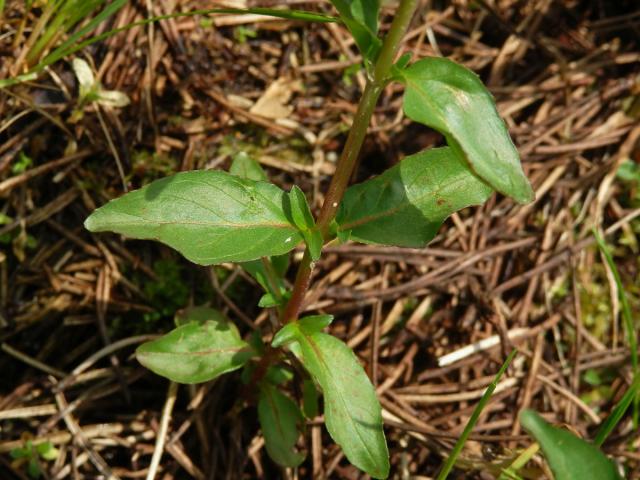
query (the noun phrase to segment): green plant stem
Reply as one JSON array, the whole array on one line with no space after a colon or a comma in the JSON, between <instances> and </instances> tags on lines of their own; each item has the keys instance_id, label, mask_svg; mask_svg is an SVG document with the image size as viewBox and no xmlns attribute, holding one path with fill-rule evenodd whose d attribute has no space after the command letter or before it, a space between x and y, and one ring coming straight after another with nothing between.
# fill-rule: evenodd
<instances>
[{"instance_id":1,"label":"green plant stem","mask_svg":"<svg viewBox=\"0 0 640 480\"><path fill-rule=\"evenodd\" d=\"M445 480L448 476L454 465L465 443L472 431L479 418L482 411L488 402L496 388L501 377L505 372L518 351L514 349L510 353L496 375L493 381L488 387L475 408L461 435L458 439L450 455L438 475L437 480Z\"/></svg>"},{"instance_id":2,"label":"green plant stem","mask_svg":"<svg viewBox=\"0 0 640 480\"><path fill-rule=\"evenodd\" d=\"M372 116L379 97L387 83L389 79L394 60L400 48L402 40L408 28L417 4L417 0L401 0L390 29L385 38L378 58L374 66L372 76L367 82L344 147L323 203L317 222L318 226L326 240L330 225L335 217L353 172ZM298 270L291 297L281 316L281 323L287 323L297 320L304 297L309 286L314 266L308 249L306 249Z\"/></svg>"}]
</instances>

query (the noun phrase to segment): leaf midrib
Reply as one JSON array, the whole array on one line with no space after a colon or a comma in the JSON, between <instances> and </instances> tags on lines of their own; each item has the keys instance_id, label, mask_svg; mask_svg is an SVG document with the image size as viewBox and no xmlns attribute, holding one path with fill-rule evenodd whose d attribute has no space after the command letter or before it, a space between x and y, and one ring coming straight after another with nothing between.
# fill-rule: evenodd
<instances>
[{"instance_id":1,"label":"leaf midrib","mask_svg":"<svg viewBox=\"0 0 640 480\"><path fill-rule=\"evenodd\" d=\"M346 223L340 225L340 230L342 231L354 228L370 222L376 221L380 219L395 215L400 211L416 204L420 202L430 195L437 196L439 192L447 188L453 187L458 183L464 183L465 179L457 179L454 181L441 183L438 189L426 192L423 194L416 197L413 201L413 203L408 199L395 207L362 217L356 220ZM445 217L429 220L435 222L440 221L444 221Z\"/></svg>"},{"instance_id":2,"label":"leaf midrib","mask_svg":"<svg viewBox=\"0 0 640 480\"><path fill-rule=\"evenodd\" d=\"M155 351L139 351L137 355L147 356L158 355L191 356L205 356L214 354L225 353L232 353L251 352L251 348L246 346L241 347L230 347L226 348L210 349L194 352L177 352Z\"/></svg>"},{"instance_id":3,"label":"leaf midrib","mask_svg":"<svg viewBox=\"0 0 640 480\"><path fill-rule=\"evenodd\" d=\"M371 451L369 448L368 442L363 438L353 419L349 414L349 410L342 394L340 394L341 390L340 388L336 388L336 383L332 379L329 368L325 361L321 351L310 336L305 334L302 330L299 330L300 334L307 342L316 355L319 361L319 365L325 369L323 373L328 382L332 384L334 391L338 392L337 396L342 404L345 412L347 412L347 417L352 427L368 454L373 465L377 464L375 455Z\"/></svg>"},{"instance_id":4,"label":"leaf midrib","mask_svg":"<svg viewBox=\"0 0 640 480\"><path fill-rule=\"evenodd\" d=\"M189 221L185 220L175 221L150 220L139 216L140 220L136 222L109 222L109 226L118 226L122 227L133 226L137 226L143 224L153 224L161 226L166 225L191 225L226 228L248 228L271 227L276 228L289 229L293 231L297 230L295 227L287 223L273 223L269 222L265 223L215 223L203 221ZM131 215L129 212L127 215Z\"/></svg>"}]
</instances>

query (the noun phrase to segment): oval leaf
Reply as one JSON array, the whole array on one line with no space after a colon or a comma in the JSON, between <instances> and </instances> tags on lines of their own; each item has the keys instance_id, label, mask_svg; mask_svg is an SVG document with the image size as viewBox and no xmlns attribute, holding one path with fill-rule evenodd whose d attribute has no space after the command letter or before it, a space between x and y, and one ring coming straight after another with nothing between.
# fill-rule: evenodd
<instances>
[{"instance_id":1,"label":"oval leaf","mask_svg":"<svg viewBox=\"0 0 640 480\"><path fill-rule=\"evenodd\" d=\"M85 227L92 232L110 231L140 239L155 239L173 247L194 263L208 265L231 261L248 261L264 256L278 255L291 251L301 239L299 231L288 219L283 210L283 204L286 193L272 184L240 178L222 171L193 171L184 172L159 180L110 202L94 211L85 222Z\"/></svg>"},{"instance_id":2,"label":"oval leaf","mask_svg":"<svg viewBox=\"0 0 640 480\"><path fill-rule=\"evenodd\" d=\"M140 345L136 351L136 357L141 364L157 374L176 382L189 384L205 382L213 379L222 374L241 368L253 354L251 348L240 336L237 328L217 311L199 306L196 320L184 324L184 315L181 319L182 325L160 338ZM209 311L208 320L202 319L206 309Z\"/></svg>"},{"instance_id":3,"label":"oval leaf","mask_svg":"<svg viewBox=\"0 0 640 480\"><path fill-rule=\"evenodd\" d=\"M532 189L522 169L518 153L512 142L505 125L497 112L493 98L476 74L464 67L444 58L425 58L400 71L400 76L406 86L404 97L404 111L409 118L433 128L445 135L448 144L462 155L476 174L496 190L523 204L533 200L534 196Z\"/></svg>"},{"instance_id":4,"label":"oval leaf","mask_svg":"<svg viewBox=\"0 0 640 480\"><path fill-rule=\"evenodd\" d=\"M610 480L622 480L614 464L595 446L577 437L568 431L551 426L542 417L532 410L524 410L520 416L520 421L523 427L537 440L554 475L554 480L582 480L587 479Z\"/></svg>"},{"instance_id":5,"label":"oval leaf","mask_svg":"<svg viewBox=\"0 0 640 480\"><path fill-rule=\"evenodd\" d=\"M296 467L304 460L305 455L296 451L295 445L300 434L299 428L303 425L303 418L299 408L289 397L283 394L276 388L268 384L261 386L258 407L258 415L265 441L265 446L270 457L277 463L285 467Z\"/></svg>"},{"instance_id":6,"label":"oval leaf","mask_svg":"<svg viewBox=\"0 0 640 480\"><path fill-rule=\"evenodd\" d=\"M345 344L333 336L319 332L310 333L298 327L294 341L289 347L313 378L321 387L324 397L324 412L326 426L332 438L343 450L348 460L354 465L375 478L387 478L389 471L389 456L383 429L383 424L380 405L373 386L351 349Z\"/></svg>"},{"instance_id":7,"label":"oval leaf","mask_svg":"<svg viewBox=\"0 0 640 480\"><path fill-rule=\"evenodd\" d=\"M436 234L445 219L459 209L484 202L492 192L491 188L473 174L464 161L449 148L427 150L405 158L398 164L376 177L347 189L337 215L338 235L365 243L374 243L419 248L424 247Z\"/></svg>"}]
</instances>

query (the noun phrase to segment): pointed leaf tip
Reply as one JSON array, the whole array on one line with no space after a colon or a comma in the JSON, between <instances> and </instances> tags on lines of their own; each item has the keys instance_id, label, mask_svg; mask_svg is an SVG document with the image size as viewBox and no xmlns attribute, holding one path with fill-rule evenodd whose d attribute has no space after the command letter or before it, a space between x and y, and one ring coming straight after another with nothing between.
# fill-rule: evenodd
<instances>
[{"instance_id":1,"label":"pointed leaf tip","mask_svg":"<svg viewBox=\"0 0 640 480\"><path fill-rule=\"evenodd\" d=\"M450 147L458 152L469 164L474 173L496 190L520 203L528 203L534 199L534 193L529 182L522 169L518 153L510 137L504 122L497 112L493 97L474 72L448 59L432 57L422 59L400 72L406 87L403 105L406 115L413 120L426 125L440 132L445 136Z\"/></svg>"},{"instance_id":2,"label":"pointed leaf tip","mask_svg":"<svg viewBox=\"0 0 640 480\"><path fill-rule=\"evenodd\" d=\"M582 480L587 479L610 480L622 480L613 462L595 446L588 442L577 437L568 431L551 425L544 420L540 415L531 410L527 409L520 414L520 421L524 429L537 440L554 475L554 480Z\"/></svg>"}]
</instances>

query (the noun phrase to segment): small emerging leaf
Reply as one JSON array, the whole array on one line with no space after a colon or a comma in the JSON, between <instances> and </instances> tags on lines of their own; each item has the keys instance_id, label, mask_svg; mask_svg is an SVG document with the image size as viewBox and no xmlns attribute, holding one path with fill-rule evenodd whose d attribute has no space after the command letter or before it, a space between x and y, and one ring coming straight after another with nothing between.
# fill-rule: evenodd
<instances>
[{"instance_id":1,"label":"small emerging leaf","mask_svg":"<svg viewBox=\"0 0 640 480\"><path fill-rule=\"evenodd\" d=\"M55 460L59 454L59 450L55 448L51 441L47 441L36 445L36 449L41 458L50 461Z\"/></svg>"},{"instance_id":2,"label":"small emerging leaf","mask_svg":"<svg viewBox=\"0 0 640 480\"><path fill-rule=\"evenodd\" d=\"M468 206L482 203L491 195L492 189L472 173L464 161L448 147L427 150L405 158L400 163L374 178L348 188L337 214L338 236L342 235L361 242L420 248L426 246L431 241L446 218L456 211Z\"/></svg>"},{"instance_id":3,"label":"small emerging leaf","mask_svg":"<svg viewBox=\"0 0 640 480\"><path fill-rule=\"evenodd\" d=\"M296 340L298 332L299 327L297 322L291 322L282 327L275 335L271 343L272 347L277 348L281 347Z\"/></svg>"},{"instance_id":4,"label":"small emerging leaf","mask_svg":"<svg viewBox=\"0 0 640 480\"><path fill-rule=\"evenodd\" d=\"M128 96L124 93L119 91L111 90L103 90L101 89L97 91L97 102L102 105L115 108L121 108L126 106L130 104L130 100Z\"/></svg>"},{"instance_id":5,"label":"small emerging leaf","mask_svg":"<svg viewBox=\"0 0 640 480\"><path fill-rule=\"evenodd\" d=\"M295 445L300 434L299 428L303 423L303 418L299 408L289 397L283 394L276 388L266 382L261 386L258 407L258 415L265 441L265 446L270 457L277 463L285 467L296 467L304 460L305 455L296 451Z\"/></svg>"},{"instance_id":6,"label":"small emerging leaf","mask_svg":"<svg viewBox=\"0 0 640 480\"><path fill-rule=\"evenodd\" d=\"M30 457L32 454L32 449L28 447L21 448L19 448L21 447L15 448L10 451L10 457L13 459L18 459Z\"/></svg>"},{"instance_id":7,"label":"small emerging leaf","mask_svg":"<svg viewBox=\"0 0 640 480\"><path fill-rule=\"evenodd\" d=\"M157 374L176 382L189 384L205 382L213 379L222 374L241 368L254 353L246 342L241 338L237 328L217 311L200 307L197 311L196 319L182 325L160 338L143 344L136 351L136 357L141 364ZM206 309L209 313L209 320L201 319Z\"/></svg>"},{"instance_id":8,"label":"small emerging leaf","mask_svg":"<svg viewBox=\"0 0 640 480\"><path fill-rule=\"evenodd\" d=\"M244 152L240 152L234 156L229 171L230 174L246 179L257 181L268 181L268 178L265 172L259 163Z\"/></svg>"},{"instance_id":9,"label":"small emerging leaf","mask_svg":"<svg viewBox=\"0 0 640 480\"><path fill-rule=\"evenodd\" d=\"M258 303L258 306L262 308L270 308L280 306L283 302L279 300L275 299L273 295L269 293L265 293L260 299Z\"/></svg>"},{"instance_id":10,"label":"small emerging leaf","mask_svg":"<svg viewBox=\"0 0 640 480\"><path fill-rule=\"evenodd\" d=\"M95 85L95 78L89 65L83 58L75 57L72 62L72 67L78 81L79 89L79 98L83 99L91 93Z\"/></svg>"},{"instance_id":11,"label":"small emerging leaf","mask_svg":"<svg viewBox=\"0 0 640 480\"><path fill-rule=\"evenodd\" d=\"M537 440L554 475L554 480L582 480L587 479L610 480L622 480L613 462L595 446L577 437L568 431L551 426L542 417L532 410L524 410L520 416L520 421L525 430Z\"/></svg>"},{"instance_id":12,"label":"small emerging leaf","mask_svg":"<svg viewBox=\"0 0 640 480\"><path fill-rule=\"evenodd\" d=\"M312 258L315 261L319 259L324 240L320 231L316 228L315 221L313 217L308 203L301 189L297 186L293 186L289 194L290 206L290 210L292 221L298 228L306 243Z\"/></svg>"},{"instance_id":13,"label":"small emerging leaf","mask_svg":"<svg viewBox=\"0 0 640 480\"><path fill-rule=\"evenodd\" d=\"M263 259L240 263L241 267L255 279L265 291L273 295L279 293L272 291L274 287L269 280L269 279ZM266 259L272 266L277 277L276 280L277 287L279 290L280 296L285 296L287 292L286 287L283 280L289 264L289 254L276 256Z\"/></svg>"},{"instance_id":14,"label":"small emerging leaf","mask_svg":"<svg viewBox=\"0 0 640 480\"><path fill-rule=\"evenodd\" d=\"M29 460L28 464L27 471L30 477L33 478L40 478L42 472L39 464L37 458L33 457Z\"/></svg>"},{"instance_id":15,"label":"small emerging leaf","mask_svg":"<svg viewBox=\"0 0 640 480\"><path fill-rule=\"evenodd\" d=\"M313 316L305 317L296 321L289 323L280 329L275 335L272 341L272 345L274 348L278 348L287 344L293 341L296 341L300 330L307 334L319 332L331 324L334 317L331 315L315 315Z\"/></svg>"},{"instance_id":16,"label":"small emerging leaf","mask_svg":"<svg viewBox=\"0 0 640 480\"><path fill-rule=\"evenodd\" d=\"M273 385L281 385L290 381L293 380L294 376L293 372L289 369L281 365L274 365L269 368L264 378Z\"/></svg>"},{"instance_id":17,"label":"small emerging leaf","mask_svg":"<svg viewBox=\"0 0 640 480\"><path fill-rule=\"evenodd\" d=\"M365 372L352 351L348 346L333 336L319 332L309 333L298 326L301 321L286 325L281 332L289 327L295 339L289 343L289 347L313 378L321 386L325 401L325 422L330 435L343 450L348 460L354 465L375 478L386 478L389 473L389 456L383 430L381 408L374 389Z\"/></svg>"},{"instance_id":18,"label":"small emerging leaf","mask_svg":"<svg viewBox=\"0 0 640 480\"><path fill-rule=\"evenodd\" d=\"M404 54L396 61L394 65L394 69L396 69L403 70L408 64L412 57L412 53L408 52Z\"/></svg>"},{"instance_id":19,"label":"small emerging leaf","mask_svg":"<svg viewBox=\"0 0 640 480\"><path fill-rule=\"evenodd\" d=\"M110 231L140 239L155 239L175 248L189 260L202 265L253 260L265 256L280 255L292 250L301 239L299 231L289 220L285 214L283 204L286 193L274 185L241 178L219 171L193 171L181 173L159 180L110 202L94 211L85 222L85 227L92 232Z\"/></svg>"},{"instance_id":20,"label":"small emerging leaf","mask_svg":"<svg viewBox=\"0 0 640 480\"><path fill-rule=\"evenodd\" d=\"M307 334L311 334L316 333L321 331L330 325L334 318L333 315L323 314L325 315L316 315L305 317L299 320L299 327L303 332Z\"/></svg>"},{"instance_id":21,"label":"small emerging leaf","mask_svg":"<svg viewBox=\"0 0 640 480\"><path fill-rule=\"evenodd\" d=\"M303 231L302 234L306 244L309 249L310 254L313 261L317 261L320 257L322 248L324 243L324 239L321 232L318 228L314 227L313 229L307 231Z\"/></svg>"},{"instance_id":22,"label":"small emerging leaf","mask_svg":"<svg viewBox=\"0 0 640 480\"><path fill-rule=\"evenodd\" d=\"M117 108L127 106L130 102L128 96L122 92L102 89L99 83L96 81L90 66L86 61L81 58L77 57L72 60L72 67L78 80L79 88L79 99L82 101L95 101L102 105Z\"/></svg>"},{"instance_id":23,"label":"small emerging leaf","mask_svg":"<svg viewBox=\"0 0 640 480\"><path fill-rule=\"evenodd\" d=\"M530 202L534 197L533 191L522 169L518 153L512 142L504 123L497 112L493 98L476 74L464 67L446 58L423 58L400 72L406 87L404 98L404 111L409 118L433 128L445 135L448 144L467 161L473 171L496 190L522 203Z\"/></svg>"}]
</instances>

